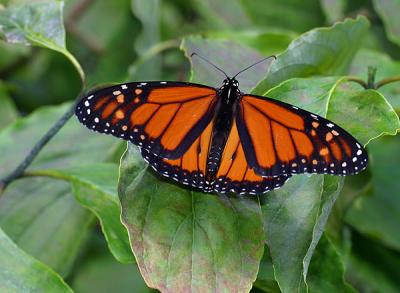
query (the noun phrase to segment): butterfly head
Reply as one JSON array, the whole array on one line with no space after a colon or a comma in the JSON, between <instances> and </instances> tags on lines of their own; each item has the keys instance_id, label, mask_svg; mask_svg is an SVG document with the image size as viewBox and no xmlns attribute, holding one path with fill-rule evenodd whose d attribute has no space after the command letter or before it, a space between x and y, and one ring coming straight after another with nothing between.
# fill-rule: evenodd
<instances>
[{"instance_id":1,"label":"butterfly head","mask_svg":"<svg viewBox=\"0 0 400 293\"><path fill-rule=\"evenodd\" d=\"M238 79L237 81L235 78L231 78L227 77L223 82L223 87L226 87L238 89L239 85Z\"/></svg>"}]
</instances>

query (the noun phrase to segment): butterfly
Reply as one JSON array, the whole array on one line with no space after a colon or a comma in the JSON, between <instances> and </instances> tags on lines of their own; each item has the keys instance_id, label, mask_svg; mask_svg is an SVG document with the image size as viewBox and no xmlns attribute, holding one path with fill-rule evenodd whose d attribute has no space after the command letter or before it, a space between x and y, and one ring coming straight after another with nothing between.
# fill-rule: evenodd
<instances>
[{"instance_id":1,"label":"butterfly","mask_svg":"<svg viewBox=\"0 0 400 293\"><path fill-rule=\"evenodd\" d=\"M85 97L77 104L76 115L81 123L95 131L116 136L132 143L138 146L145 161L157 172L182 184L197 188L205 192L251 194L261 194L280 187L294 174L307 173L329 174L342 176L355 174L365 169L368 163L368 156L362 145L352 136L336 124L320 116L286 103L266 97L247 94L240 91L237 75L254 65L249 66L231 78L218 67L201 57L226 75L220 88L193 83L168 81L134 82L117 85L94 91Z\"/></svg>"}]
</instances>

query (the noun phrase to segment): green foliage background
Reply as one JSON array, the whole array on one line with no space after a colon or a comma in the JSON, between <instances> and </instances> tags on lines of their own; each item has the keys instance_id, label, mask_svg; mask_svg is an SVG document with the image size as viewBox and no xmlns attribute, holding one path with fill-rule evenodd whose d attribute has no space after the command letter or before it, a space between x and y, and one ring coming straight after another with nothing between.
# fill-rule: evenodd
<instances>
[{"instance_id":1,"label":"green foliage background","mask_svg":"<svg viewBox=\"0 0 400 293\"><path fill-rule=\"evenodd\" d=\"M203 54L231 74L266 55L277 54L278 60L255 67L240 77L241 89L285 101L327 117L347 129L368 147L370 166L360 175L347 178L318 175L296 175L281 189L256 198L216 196L188 190L160 178L148 170L134 147L114 138L92 133L72 118L42 151L20 179L14 181L0 193L0 292L149 292L157 289L163 292L359 292L400 292L400 237L398 226L400 219L400 163L399 142L400 82L365 89L359 84L367 81L368 65L377 68L374 85L400 79L400 0L351 0L232 0L228 2L220 0L69 0L0 0L0 170L0 178L9 174L27 154L39 138L69 109L81 90L111 83L138 80L190 80L218 87L222 76L208 65L187 57L193 52Z\"/></svg>"}]
</instances>

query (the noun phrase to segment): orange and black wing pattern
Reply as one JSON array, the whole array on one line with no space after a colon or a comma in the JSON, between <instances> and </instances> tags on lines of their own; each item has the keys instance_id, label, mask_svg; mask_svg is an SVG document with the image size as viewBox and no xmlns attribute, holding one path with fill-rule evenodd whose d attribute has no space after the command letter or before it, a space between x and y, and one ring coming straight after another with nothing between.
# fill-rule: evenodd
<instances>
[{"instance_id":1,"label":"orange and black wing pattern","mask_svg":"<svg viewBox=\"0 0 400 293\"><path fill-rule=\"evenodd\" d=\"M213 118L216 99L216 89L196 84L180 82L142 82L140 83L130 83L114 86L99 90L89 94L81 100L76 109L76 114L80 122L95 131L112 135L129 141L154 154L165 158L176 159L181 157L201 134Z\"/></svg>"},{"instance_id":2,"label":"orange and black wing pattern","mask_svg":"<svg viewBox=\"0 0 400 293\"><path fill-rule=\"evenodd\" d=\"M246 159L242 141L240 137L236 123L234 122L224 150L222 156L214 185L214 191L222 193L229 192L233 192L241 194L261 194L281 187L291 175L289 174L282 174L278 176L262 176L256 172L248 163Z\"/></svg>"},{"instance_id":3,"label":"orange and black wing pattern","mask_svg":"<svg viewBox=\"0 0 400 293\"><path fill-rule=\"evenodd\" d=\"M244 151L246 159L250 167L254 169L255 173L264 176L275 176L283 174L314 173L341 175L348 175L355 174L366 168L368 159L367 153L356 139L343 129L334 123L324 118L286 103L268 98L251 95L243 95L240 104L240 109L236 121Z\"/></svg>"},{"instance_id":4,"label":"orange and black wing pattern","mask_svg":"<svg viewBox=\"0 0 400 293\"><path fill-rule=\"evenodd\" d=\"M207 181L206 175L207 169L207 160L212 138L213 123L211 121L202 134L197 138L193 144L181 158L173 160L156 156L145 149L141 149L143 158L148 162L153 169L164 176L168 177L186 185L200 189L204 192L213 192L222 193L233 192L241 194L261 194L281 187L291 175L283 175L272 177L263 177L255 173L248 165L245 158L243 149L235 122L229 135L220 163L220 167L216 177L213 181Z\"/></svg>"}]
</instances>

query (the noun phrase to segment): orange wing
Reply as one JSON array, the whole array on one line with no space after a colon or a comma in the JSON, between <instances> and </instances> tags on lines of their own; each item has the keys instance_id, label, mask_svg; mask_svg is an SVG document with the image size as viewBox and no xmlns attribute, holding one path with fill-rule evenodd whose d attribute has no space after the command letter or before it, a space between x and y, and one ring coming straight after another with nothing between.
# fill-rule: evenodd
<instances>
[{"instance_id":1,"label":"orange wing","mask_svg":"<svg viewBox=\"0 0 400 293\"><path fill-rule=\"evenodd\" d=\"M89 128L99 132L113 135L130 141L156 155L172 159L181 157L205 129L214 115L216 89L209 87L190 83L168 82L144 82L142 83L130 83L106 88L92 93L80 101L76 109L76 114L80 121Z\"/></svg>"},{"instance_id":2,"label":"orange wing","mask_svg":"<svg viewBox=\"0 0 400 293\"><path fill-rule=\"evenodd\" d=\"M221 159L220 166L215 180L211 182L207 181L206 163L211 143L212 125L212 121L199 137L181 158L173 160L158 157L145 149L141 149L143 158L159 173L164 176L171 178L183 184L198 188L205 192L215 192L220 193L233 192L243 194L260 194L278 188L283 185L290 175L284 175L273 177L262 177L256 174L248 165L246 161L235 122L234 123Z\"/></svg>"},{"instance_id":3,"label":"orange wing","mask_svg":"<svg viewBox=\"0 0 400 293\"><path fill-rule=\"evenodd\" d=\"M326 173L340 175L346 175L358 173L367 166L367 154L359 142L347 132L329 120L291 105L268 98L250 95L244 95L241 100L240 109L236 119L240 136L244 149L246 160L256 173L265 176L273 176L283 174L306 173Z\"/></svg>"}]
</instances>

